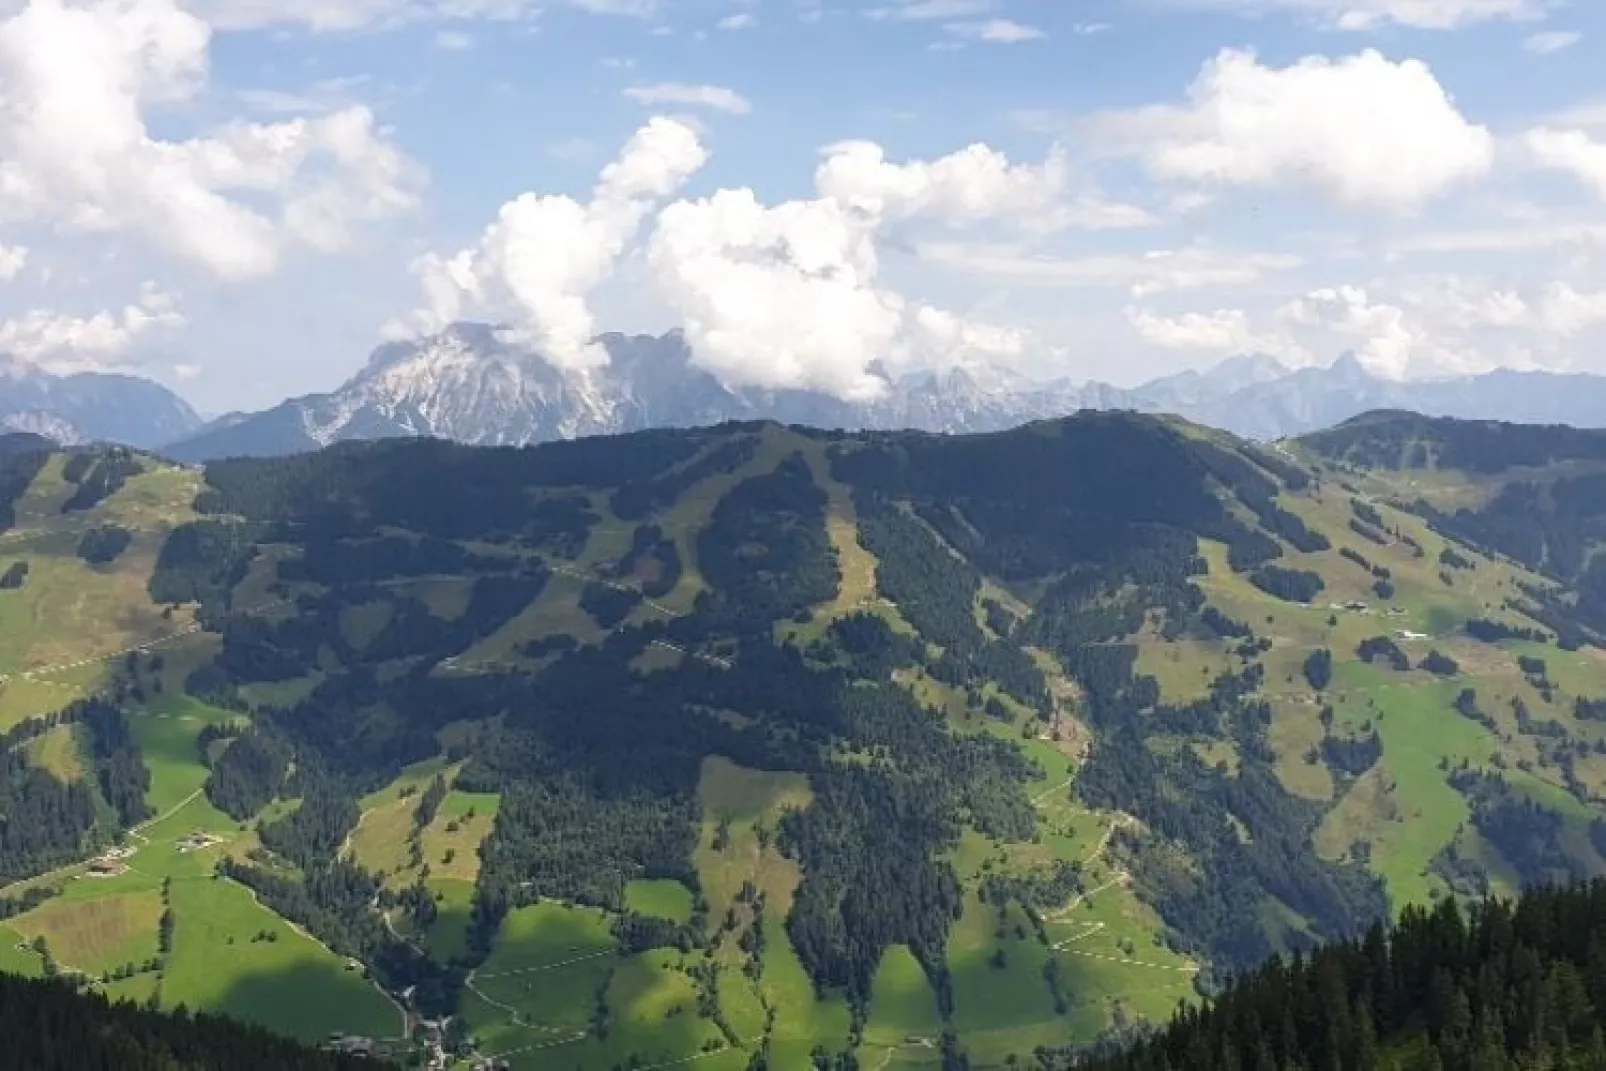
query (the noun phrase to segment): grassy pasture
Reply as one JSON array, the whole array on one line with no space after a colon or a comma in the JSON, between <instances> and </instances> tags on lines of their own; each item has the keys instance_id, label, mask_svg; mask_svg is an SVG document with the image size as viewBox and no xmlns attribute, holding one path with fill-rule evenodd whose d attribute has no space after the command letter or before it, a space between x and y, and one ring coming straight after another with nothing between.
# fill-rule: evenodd
<instances>
[{"instance_id":1,"label":"grassy pasture","mask_svg":"<svg viewBox=\"0 0 1606 1071\"><path fill-rule=\"evenodd\" d=\"M628 883L625 892L625 902L627 909L641 915L666 919L682 923L690 920L693 908L693 893L679 881L664 879L653 880L638 880Z\"/></svg>"},{"instance_id":2,"label":"grassy pasture","mask_svg":"<svg viewBox=\"0 0 1606 1071\"><path fill-rule=\"evenodd\" d=\"M401 1029L401 1012L357 971L348 969L344 961L273 913L259 906L248 889L221 879L202 877L173 882L172 899L175 922L174 949L162 984L163 1004L223 1012L305 1040L321 1040L334 1030L377 1037L395 1037ZM271 940L257 940L258 934L271 934Z\"/></svg>"}]
</instances>

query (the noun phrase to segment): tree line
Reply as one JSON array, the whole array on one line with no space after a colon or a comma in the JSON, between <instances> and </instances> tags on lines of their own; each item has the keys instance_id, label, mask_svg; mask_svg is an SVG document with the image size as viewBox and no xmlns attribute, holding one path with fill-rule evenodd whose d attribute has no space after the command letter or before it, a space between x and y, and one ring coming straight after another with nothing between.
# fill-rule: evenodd
<instances>
[{"instance_id":1,"label":"tree line","mask_svg":"<svg viewBox=\"0 0 1606 1071\"><path fill-rule=\"evenodd\" d=\"M1253 1071L1260 1069L1360 1071L1392 1067L1439 1071L1524 1071L1531 1068L1590 1071L1606 1066L1606 884L1598 880L1587 885L1532 889L1515 902L1488 900L1465 911L1451 898L1434 907L1409 907L1393 926L1375 925L1362 936L1290 958L1279 957L1235 979L1204 1006L1182 1009L1167 1028L1117 1054L1057 1060L1044 1053L1043 1065L1087 1071Z\"/></svg>"}]
</instances>

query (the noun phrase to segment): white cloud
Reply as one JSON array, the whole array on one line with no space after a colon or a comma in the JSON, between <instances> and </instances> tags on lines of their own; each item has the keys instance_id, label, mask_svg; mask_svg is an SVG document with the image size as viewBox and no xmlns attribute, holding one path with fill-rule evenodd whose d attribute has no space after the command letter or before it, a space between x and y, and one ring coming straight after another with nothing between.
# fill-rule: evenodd
<instances>
[{"instance_id":1,"label":"white cloud","mask_svg":"<svg viewBox=\"0 0 1606 1071\"><path fill-rule=\"evenodd\" d=\"M706 200L675 202L661 213L649 246L648 261L659 289L684 324L695 362L730 385L819 389L850 400L870 400L884 393L887 382L872 369L879 363L892 369L935 366L1018 355L1025 347L1025 335L1012 329L969 321L950 312L910 302L880 282L875 236L883 221L829 196L766 207L751 190L720 190Z\"/></svg>"},{"instance_id":2,"label":"white cloud","mask_svg":"<svg viewBox=\"0 0 1606 1071\"><path fill-rule=\"evenodd\" d=\"M609 275L655 203L674 193L704 162L707 156L694 131L679 121L656 117L638 130L617 159L603 170L589 201L527 193L505 204L476 245L446 258L431 253L414 264L424 292L425 305L403 321L387 326L389 335L436 331L467 315L483 315L510 323L515 334L560 368L581 369L606 362L606 354L594 344L596 326L587 301L589 293Z\"/></svg>"},{"instance_id":3,"label":"white cloud","mask_svg":"<svg viewBox=\"0 0 1606 1071\"><path fill-rule=\"evenodd\" d=\"M1411 375L1453 375L1485 372L1495 364L1475 347L1432 329L1425 319L1394 303L1373 299L1366 289L1353 285L1317 289L1278 308L1275 318L1287 328L1304 328L1326 339L1333 339L1351 345L1356 356L1370 372L1392 379L1404 379Z\"/></svg>"},{"instance_id":4,"label":"white cloud","mask_svg":"<svg viewBox=\"0 0 1606 1071\"><path fill-rule=\"evenodd\" d=\"M204 370L203 365L196 363L177 363L171 366L171 372L174 378L180 382L187 382L198 378Z\"/></svg>"},{"instance_id":5,"label":"white cloud","mask_svg":"<svg viewBox=\"0 0 1606 1071\"><path fill-rule=\"evenodd\" d=\"M872 230L833 200L794 201L768 208L746 190L721 190L705 200L673 203L661 213L647 254L656 282L683 322L697 362L729 384L823 389L846 398L867 399L879 395L884 384L868 371L872 362L888 355L905 329L905 306L900 298L873 285L878 270Z\"/></svg>"},{"instance_id":6,"label":"white cloud","mask_svg":"<svg viewBox=\"0 0 1606 1071\"><path fill-rule=\"evenodd\" d=\"M1465 335L1497 330L1525 329L1531 326L1534 318L1533 306L1517 291L1493 288L1487 281L1451 274L1412 282L1400 288L1398 303L1411 309L1432 323L1437 335Z\"/></svg>"},{"instance_id":7,"label":"white cloud","mask_svg":"<svg viewBox=\"0 0 1606 1071\"><path fill-rule=\"evenodd\" d=\"M1177 290L1248 285L1275 273L1293 270L1306 264L1303 258L1288 254L1242 252L1193 247L1176 250L1156 250L1145 253L1065 257L1045 255L1020 246L977 243L931 242L920 245L917 251L923 260L946 268L984 276L1013 286L1099 288L1121 288L1139 297Z\"/></svg>"},{"instance_id":8,"label":"white cloud","mask_svg":"<svg viewBox=\"0 0 1606 1071\"><path fill-rule=\"evenodd\" d=\"M1561 130L1541 128L1529 132L1526 138L1527 147L1538 164L1545 168L1570 172L1581 182L1606 200L1606 142L1597 141L1582 130Z\"/></svg>"},{"instance_id":9,"label":"white cloud","mask_svg":"<svg viewBox=\"0 0 1606 1071\"><path fill-rule=\"evenodd\" d=\"M1522 44L1525 51L1535 55L1548 55L1560 52L1572 47L1582 39L1582 34L1576 31L1552 31L1534 34L1524 39Z\"/></svg>"},{"instance_id":10,"label":"white cloud","mask_svg":"<svg viewBox=\"0 0 1606 1071\"><path fill-rule=\"evenodd\" d=\"M625 88L623 95L634 102L651 106L676 105L708 108L736 115L748 115L752 110L751 102L739 93L726 87L675 83L661 83Z\"/></svg>"},{"instance_id":11,"label":"white cloud","mask_svg":"<svg viewBox=\"0 0 1606 1071\"><path fill-rule=\"evenodd\" d=\"M734 31L753 28L758 25L758 18L752 12L742 11L727 15L718 20L716 24L717 28L724 31Z\"/></svg>"},{"instance_id":12,"label":"white cloud","mask_svg":"<svg viewBox=\"0 0 1606 1071\"><path fill-rule=\"evenodd\" d=\"M863 140L842 142L827 147L814 179L819 192L853 209L881 218L936 217L955 223L972 223L990 219L1011 218L1026 221L1054 212L1069 183L1069 168L1064 153L1055 149L1043 164L1016 164L984 144L977 143L932 162L890 163L880 145Z\"/></svg>"},{"instance_id":13,"label":"white cloud","mask_svg":"<svg viewBox=\"0 0 1606 1071\"><path fill-rule=\"evenodd\" d=\"M1492 20L1524 21L1540 18L1553 4L1553 0L1175 0L1181 6L1213 9L1252 15L1280 12L1308 17L1329 28L1345 30L1367 30L1391 24L1418 29L1448 30Z\"/></svg>"},{"instance_id":14,"label":"white cloud","mask_svg":"<svg viewBox=\"0 0 1606 1071\"><path fill-rule=\"evenodd\" d=\"M34 309L0 322L0 353L13 354L55 373L99 370L124 364L127 353L149 333L173 330L183 325L186 319L177 311L172 297L151 283L145 283L139 302L126 305L120 310L105 310L84 318L43 309Z\"/></svg>"},{"instance_id":15,"label":"white cloud","mask_svg":"<svg viewBox=\"0 0 1606 1071\"><path fill-rule=\"evenodd\" d=\"M1559 278L1526 293L1493 287L1484 281L1450 274L1400 288L1398 304L1410 309L1430 325L1429 334L1436 338L1473 338L1487 335L1491 331L1524 332L1542 349L1554 351L1597 326L1606 324L1606 290L1581 289L1578 281Z\"/></svg>"},{"instance_id":16,"label":"white cloud","mask_svg":"<svg viewBox=\"0 0 1606 1071\"><path fill-rule=\"evenodd\" d=\"M818 197L765 206L750 189L722 190L703 200L678 202L663 210L649 244L647 261L661 293L687 331L695 361L728 383L773 388L813 388L851 399L871 399L885 390L886 382L874 368L940 367L973 360L1018 356L1027 346L1026 334L911 301L882 282L878 246L891 228L921 224L961 227L989 224L1031 229L1046 219L1063 221L1068 175L1063 155L1055 152L1042 164L1017 164L984 145L974 145L933 161L892 162L878 144L856 141L828 146L814 177Z\"/></svg>"},{"instance_id":17,"label":"white cloud","mask_svg":"<svg viewBox=\"0 0 1606 1071\"><path fill-rule=\"evenodd\" d=\"M987 361L1018 357L1026 352L1029 340L1027 333L1015 328L970 320L932 306L920 306L914 311L913 324L921 348L935 365L944 366L967 363L978 358Z\"/></svg>"},{"instance_id":18,"label":"white cloud","mask_svg":"<svg viewBox=\"0 0 1606 1071\"><path fill-rule=\"evenodd\" d=\"M147 108L192 102L206 83L209 30L204 23L165 0L98 0L69 8L60 0L35 0L0 26L0 216L48 222L79 232L129 232L227 278L244 278L271 272L287 243L299 240L327 250L345 243L349 221L379 218L412 208L416 202L417 168L384 138L367 108L352 106L329 114L268 124L234 121L202 137L167 141L151 135L143 114Z\"/></svg>"},{"instance_id":19,"label":"white cloud","mask_svg":"<svg viewBox=\"0 0 1606 1071\"><path fill-rule=\"evenodd\" d=\"M1538 306L1537 318L1544 329L1565 338L1570 338L1596 326L1606 323L1606 290L1591 292L1580 292L1567 282L1555 282L1547 288Z\"/></svg>"},{"instance_id":20,"label":"white cloud","mask_svg":"<svg viewBox=\"0 0 1606 1071\"><path fill-rule=\"evenodd\" d=\"M1309 356L1291 340L1274 334L1258 334L1252 329L1248 313L1239 309L1222 309L1209 313L1186 313L1176 317L1163 317L1130 305L1124 311L1125 317L1143 340L1151 345L1169 349L1195 349L1225 354L1264 353L1303 363Z\"/></svg>"},{"instance_id":21,"label":"white cloud","mask_svg":"<svg viewBox=\"0 0 1606 1071\"><path fill-rule=\"evenodd\" d=\"M30 252L25 246L7 246L0 243L0 282L12 282L26 266Z\"/></svg>"},{"instance_id":22,"label":"white cloud","mask_svg":"<svg viewBox=\"0 0 1606 1071\"><path fill-rule=\"evenodd\" d=\"M943 25L945 33L962 40L991 44L1015 44L1045 39L1047 35L1042 30L1007 19L996 18L987 20L951 22Z\"/></svg>"},{"instance_id":23,"label":"white cloud","mask_svg":"<svg viewBox=\"0 0 1606 1071\"><path fill-rule=\"evenodd\" d=\"M1556 280L1526 293L1492 284L1487 279L1449 274L1397 280L1374 287L1339 285L1312 290L1271 310L1265 322L1257 327L1254 315L1235 308L1163 317L1129 306L1126 318L1146 343L1162 347L1220 352L1267 352L1291 363L1307 363L1312 353L1352 352L1371 372L1395 379L1476 374L1498 367L1565 367L1574 362L1578 338L1606 325L1606 290L1592 290L1568 280Z\"/></svg>"},{"instance_id":24,"label":"white cloud","mask_svg":"<svg viewBox=\"0 0 1606 1071\"><path fill-rule=\"evenodd\" d=\"M817 190L858 210L893 220L924 215L960 225L1006 219L1027 230L1043 233L1066 229L1103 230L1152 226L1157 220L1139 206L1110 201L1093 191L1076 187L1066 152L1056 146L1041 164L1015 163L985 144L977 143L931 162L890 163L880 145L859 139L828 146L814 177Z\"/></svg>"},{"instance_id":25,"label":"white cloud","mask_svg":"<svg viewBox=\"0 0 1606 1071\"><path fill-rule=\"evenodd\" d=\"M433 42L437 48L446 51L466 51L474 48L475 42L473 35L460 31L451 31L443 30L437 32L433 38Z\"/></svg>"},{"instance_id":26,"label":"white cloud","mask_svg":"<svg viewBox=\"0 0 1606 1071\"><path fill-rule=\"evenodd\" d=\"M281 218L289 233L317 250L334 253L351 243L351 223L385 219L411 211L418 203L414 182L415 164L376 130L373 113L359 106L335 112L294 130L305 138L306 152L320 151L330 164L319 173L298 180L299 189L285 200ZM287 138L290 130L275 131L279 138Z\"/></svg>"},{"instance_id":27,"label":"white cloud","mask_svg":"<svg viewBox=\"0 0 1606 1071\"><path fill-rule=\"evenodd\" d=\"M1426 65L1411 59L1396 64L1372 49L1338 61L1310 56L1283 69L1263 66L1252 52L1228 49L1209 61L1189 89L1187 104L1105 114L1089 123L1089 133L1110 152L1138 155L1154 177L1202 186L1251 187L1306 186L1345 204L1408 211L1453 186L1485 175L1492 165L1494 141L1488 130L1465 120Z\"/></svg>"}]
</instances>

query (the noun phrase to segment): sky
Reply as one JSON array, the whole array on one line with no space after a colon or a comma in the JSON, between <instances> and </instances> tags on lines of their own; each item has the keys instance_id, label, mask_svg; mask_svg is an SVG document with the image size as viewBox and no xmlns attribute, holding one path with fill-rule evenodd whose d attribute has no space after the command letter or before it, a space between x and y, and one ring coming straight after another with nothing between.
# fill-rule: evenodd
<instances>
[{"instance_id":1,"label":"sky","mask_svg":"<svg viewBox=\"0 0 1606 1071\"><path fill-rule=\"evenodd\" d=\"M158 379L213 414L336 387L383 341L426 335L457 319L491 321L559 367L586 376L606 362L599 332L684 330L696 361L732 385L807 387L859 399L884 388L876 371L1000 364L1030 376L1129 384L1253 351L1308 366L1351 352L1380 376L1439 377L1510 367L1606 372L1606 5L1596 0L203 0L0 0L0 352L54 372L123 371Z\"/></svg>"}]
</instances>

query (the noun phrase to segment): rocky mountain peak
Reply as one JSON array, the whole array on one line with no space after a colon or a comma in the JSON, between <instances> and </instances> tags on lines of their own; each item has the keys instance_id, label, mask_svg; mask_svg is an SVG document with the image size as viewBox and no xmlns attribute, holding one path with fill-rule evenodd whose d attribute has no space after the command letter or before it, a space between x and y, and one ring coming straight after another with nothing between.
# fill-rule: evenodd
<instances>
[{"instance_id":1,"label":"rocky mountain peak","mask_svg":"<svg viewBox=\"0 0 1606 1071\"><path fill-rule=\"evenodd\" d=\"M174 457L192 461L234 454L284 454L344 439L434 435L474 444L518 444L661 427L682 427L761 419L825 428L914 429L954 433L992 431L1088 409L1125 409L1178 415L1255 438L1272 439L1325 427L1370 408L1390 407L1472 418L1496 415L1589 425L1606 424L1606 378L1535 375L1513 388L1510 377L1471 377L1453 381L1397 382L1375 376L1351 353L1328 366L1292 370L1269 354L1246 354L1129 389L1100 383L1036 382L1007 369L972 363L901 375L879 366L891 388L872 402L852 403L810 390L767 390L728 386L698 366L685 336L677 330L660 336L611 333L598 337L610 358L606 365L584 372L559 370L489 324L459 323L434 336L381 345L358 374L332 392L293 399L261 414L219 422L169 448Z\"/></svg>"}]
</instances>

